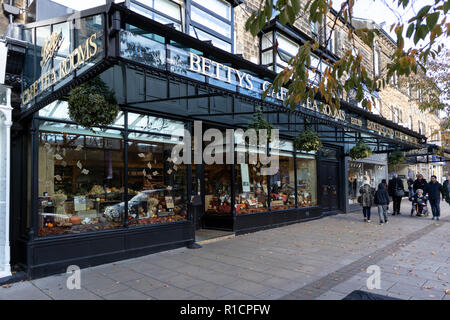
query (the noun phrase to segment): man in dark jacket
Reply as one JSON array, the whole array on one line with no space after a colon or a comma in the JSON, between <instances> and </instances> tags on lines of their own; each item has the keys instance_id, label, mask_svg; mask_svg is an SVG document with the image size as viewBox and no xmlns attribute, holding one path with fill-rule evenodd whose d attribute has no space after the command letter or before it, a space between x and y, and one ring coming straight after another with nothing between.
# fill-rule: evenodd
<instances>
[{"instance_id":1,"label":"man in dark jacket","mask_svg":"<svg viewBox=\"0 0 450 320\"><path fill-rule=\"evenodd\" d=\"M422 174L418 174L416 179L413 184L413 190L415 194L418 189L420 189L425 190L427 183L428 182L424 179Z\"/></svg>"},{"instance_id":2,"label":"man in dark jacket","mask_svg":"<svg viewBox=\"0 0 450 320\"><path fill-rule=\"evenodd\" d=\"M380 220L380 224L386 223L388 222L387 217L387 209L390 201L388 192L387 191L385 187L385 184L381 183L378 186L378 190L376 191L374 199L374 203L378 206L378 212ZM383 218L384 216L384 220L383 222Z\"/></svg>"},{"instance_id":3,"label":"man in dark jacket","mask_svg":"<svg viewBox=\"0 0 450 320\"><path fill-rule=\"evenodd\" d=\"M445 200L449 205L450 203L450 174L446 176L448 177L447 178L443 184L443 188L442 192L443 200Z\"/></svg>"},{"instance_id":4,"label":"man in dark jacket","mask_svg":"<svg viewBox=\"0 0 450 320\"><path fill-rule=\"evenodd\" d=\"M396 173L393 173L393 178L389 181L388 188L389 195L393 198L393 214L391 215L396 215L394 214L400 215L400 211L401 201L404 194L404 186L402 181L398 176Z\"/></svg>"},{"instance_id":5,"label":"man in dark jacket","mask_svg":"<svg viewBox=\"0 0 450 320\"><path fill-rule=\"evenodd\" d=\"M434 174L432 177L431 175L431 182L427 184L426 188L424 193L428 195L428 199L430 203L432 210L433 215L432 220L439 220L440 216L440 202L441 194L443 189L441 183L437 182L437 178Z\"/></svg>"}]
</instances>

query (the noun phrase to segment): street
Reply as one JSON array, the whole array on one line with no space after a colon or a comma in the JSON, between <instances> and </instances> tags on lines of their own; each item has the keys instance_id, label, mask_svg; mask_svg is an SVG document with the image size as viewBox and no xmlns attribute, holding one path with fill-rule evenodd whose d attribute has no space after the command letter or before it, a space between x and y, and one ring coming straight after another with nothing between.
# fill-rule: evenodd
<instances>
[{"instance_id":1,"label":"street","mask_svg":"<svg viewBox=\"0 0 450 320\"><path fill-rule=\"evenodd\" d=\"M361 212L342 214L308 222L300 223L202 244L202 248L194 250L183 248L81 270L81 289L69 290L66 285L69 275L65 274L12 284L0 288L0 299L121 299L143 300L166 299L173 300L220 299L235 300L280 299L284 300L325 299L341 299L353 291L359 289L402 299L437 300L450 300L450 205L441 201L441 221L432 221L430 217L410 217L409 212L412 203L405 199L402 203L402 216L389 216L389 224L379 226L376 208L372 208L372 223L364 223ZM370 265L380 266L380 288L369 290L365 281L372 275L365 271Z\"/></svg>"}]
</instances>

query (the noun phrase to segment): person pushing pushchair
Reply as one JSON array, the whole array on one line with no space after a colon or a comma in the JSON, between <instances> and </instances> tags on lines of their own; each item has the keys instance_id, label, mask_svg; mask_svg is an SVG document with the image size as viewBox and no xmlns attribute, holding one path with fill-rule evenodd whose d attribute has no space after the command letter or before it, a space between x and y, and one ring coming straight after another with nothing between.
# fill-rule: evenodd
<instances>
[{"instance_id":1,"label":"person pushing pushchair","mask_svg":"<svg viewBox=\"0 0 450 320\"><path fill-rule=\"evenodd\" d=\"M428 216L427 202L427 198L424 194L422 189L417 189L413 197L412 196L412 201L411 216L415 215L413 214L415 213L417 217L418 216Z\"/></svg>"}]
</instances>

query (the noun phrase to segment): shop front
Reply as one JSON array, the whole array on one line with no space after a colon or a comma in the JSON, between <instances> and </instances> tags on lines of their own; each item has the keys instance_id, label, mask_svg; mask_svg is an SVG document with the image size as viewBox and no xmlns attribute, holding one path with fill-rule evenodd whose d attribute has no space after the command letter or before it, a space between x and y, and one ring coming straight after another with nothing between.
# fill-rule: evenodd
<instances>
[{"instance_id":1,"label":"shop front","mask_svg":"<svg viewBox=\"0 0 450 320\"><path fill-rule=\"evenodd\" d=\"M29 42L24 66L21 116L16 120L12 141L12 174L19 183L12 185L12 262L22 266L32 278L63 271L72 264L83 267L194 244L199 230L215 230L241 234L318 218L346 210L349 168L344 165L345 154L359 139L364 139L376 153L384 153L397 148L414 149L423 137L346 103L336 112L320 101L313 101L292 111L282 104L287 91L273 92L264 100L261 95L275 76L273 72L131 11L119 4L83 12L77 20L57 19L26 25L23 31ZM96 78L114 92L121 109L114 122L107 127L87 129L70 120L68 98L71 90ZM245 131L258 109L279 133L279 138L268 144L246 142ZM305 127L314 128L325 146L319 152L304 152L294 147L294 139ZM264 173L273 164L262 159L277 159L275 169L269 174ZM212 149L213 163L201 155ZM379 168L370 169L375 180L379 178Z\"/></svg>"},{"instance_id":2,"label":"shop front","mask_svg":"<svg viewBox=\"0 0 450 320\"><path fill-rule=\"evenodd\" d=\"M361 206L357 200L360 195L359 191L364 181L370 181L373 188L378 188L378 184L385 180L388 182L388 171L387 154L375 154L367 158L360 160L353 160L347 156L346 161L346 165L348 174L347 179L346 191L347 207L347 212L349 211L360 210Z\"/></svg>"}]
</instances>

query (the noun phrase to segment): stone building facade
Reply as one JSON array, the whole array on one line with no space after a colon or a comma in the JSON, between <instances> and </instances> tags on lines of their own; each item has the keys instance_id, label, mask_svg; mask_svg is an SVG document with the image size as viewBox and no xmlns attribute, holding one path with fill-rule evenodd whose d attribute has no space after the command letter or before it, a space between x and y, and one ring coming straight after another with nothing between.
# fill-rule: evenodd
<instances>
[{"instance_id":1,"label":"stone building facade","mask_svg":"<svg viewBox=\"0 0 450 320\"><path fill-rule=\"evenodd\" d=\"M376 28L380 30L380 34L375 36L373 48L369 47L360 39L356 37L352 43L348 40L347 35L350 25L341 19L336 19L336 12L330 10L322 26L315 26L310 24L306 15L296 20L292 29L302 34L307 40L314 39L318 40L323 49L326 48L337 57L343 56L346 51L352 50L361 55L363 59L363 64L370 75L386 75L386 66L390 61L396 47L395 41L373 21L355 17L352 22L354 28ZM440 126L440 119L437 114L419 111L420 100L425 98L422 93L414 89L414 83L409 84L407 79L399 79L395 78L380 91L376 97L376 104L372 108L371 112L379 115L400 125L421 133L427 137L427 143L441 145ZM253 11L259 9L260 0L247 0L235 8L235 28L236 54L241 54L245 59L255 63L262 63L259 54L261 37L253 37L250 33L245 31L245 22ZM422 173L427 176L435 173L439 177L444 173L440 165L428 164L426 166L422 165L404 165L400 173L406 178L408 174L414 176L418 173ZM330 35L330 29L334 29ZM302 0L303 4L307 1Z\"/></svg>"}]
</instances>

